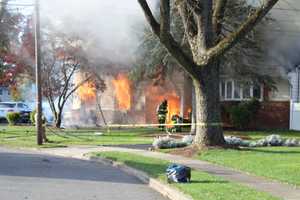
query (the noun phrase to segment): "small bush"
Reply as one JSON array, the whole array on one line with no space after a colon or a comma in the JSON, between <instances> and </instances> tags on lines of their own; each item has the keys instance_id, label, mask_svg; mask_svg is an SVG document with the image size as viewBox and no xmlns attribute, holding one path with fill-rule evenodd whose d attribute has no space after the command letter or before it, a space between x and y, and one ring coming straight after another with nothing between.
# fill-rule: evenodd
<instances>
[{"instance_id":1,"label":"small bush","mask_svg":"<svg viewBox=\"0 0 300 200\"><path fill-rule=\"evenodd\" d=\"M7 114L6 118L10 126L11 125L15 125L19 122L21 118L21 114L16 112L11 112Z\"/></svg>"},{"instance_id":2,"label":"small bush","mask_svg":"<svg viewBox=\"0 0 300 200\"><path fill-rule=\"evenodd\" d=\"M154 140L153 144L151 145L156 149L164 149L179 148L188 146L189 144L180 140L178 140L171 138L168 136L164 137L159 137L155 139Z\"/></svg>"},{"instance_id":3,"label":"small bush","mask_svg":"<svg viewBox=\"0 0 300 200\"><path fill-rule=\"evenodd\" d=\"M230 118L234 126L235 127L239 129L243 129L247 128L252 119L254 118L260 108L260 103L258 100L254 99L252 100L247 102L243 102L236 106L231 107L228 111L230 115Z\"/></svg>"},{"instance_id":4,"label":"small bush","mask_svg":"<svg viewBox=\"0 0 300 200\"><path fill-rule=\"evenodd\" d=\"M30 120L32 124L35 124L35 120L36 110L33 110L30 114Z\"/></svg>"}]
</instances>

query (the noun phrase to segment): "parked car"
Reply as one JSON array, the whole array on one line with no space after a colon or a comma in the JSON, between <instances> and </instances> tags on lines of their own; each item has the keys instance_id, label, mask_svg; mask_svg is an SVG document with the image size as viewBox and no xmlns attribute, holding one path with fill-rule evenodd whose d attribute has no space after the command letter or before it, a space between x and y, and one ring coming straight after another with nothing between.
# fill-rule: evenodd
<instances>
[{"instance_id":1,"label":"parked car","mask_svg":"<svg viewBox=\"0 0 300 200\"><path fill-rule=\"evenodd\" d=\"M17 112L21 114L21 122L22 122L26 123L30 121L30 114L32 111L27 104L26 104L22 102L0 102L0 119L5 120L7 115L7 113L12 112Z\"/></svg>"}]
</instances>

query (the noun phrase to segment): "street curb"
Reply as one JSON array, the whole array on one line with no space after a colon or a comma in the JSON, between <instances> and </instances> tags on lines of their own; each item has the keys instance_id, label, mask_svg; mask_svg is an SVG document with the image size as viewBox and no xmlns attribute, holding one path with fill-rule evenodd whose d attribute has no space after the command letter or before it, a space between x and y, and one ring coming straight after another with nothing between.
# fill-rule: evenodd
<instances>
[{"instance_id":1,"label":"street curb","mask_svg":"<svg viewBox=\"0 0 300 200\"><path fill-rule=\"evenodd\" d=\"M146 173L144 172L128 166L122 163L107 159L93 156L89 156L89 160L95 162L114 167L128 174L137 178L142 182L147 185L151 188L160 193L164 196L171 200L193 200L193 198L185 194L177 189L166 184L156 179L152 178Z\"/></svg>"}]
</instances>

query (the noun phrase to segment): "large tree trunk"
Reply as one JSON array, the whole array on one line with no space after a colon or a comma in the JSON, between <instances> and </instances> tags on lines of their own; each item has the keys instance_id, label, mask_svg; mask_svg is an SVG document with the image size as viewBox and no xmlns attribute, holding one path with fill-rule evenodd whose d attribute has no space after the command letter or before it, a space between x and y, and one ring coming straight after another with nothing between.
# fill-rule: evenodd
<instances>
[{"instance_id":1,"label":"large tree trunk","mask_svg":"<svg viewBox=\"0 0 300 200\"><path fill-rule=\"evenodd\" d=\"M200 74L193 78L193 84L195 89L196 111L196 131L195 144L201 146L214 146L216 145L221 146L225 144L222 125L221 120L220 108L219 95L219 65L217 61L209 66L204 67Z\"/></svg>"},{"instance_id":2,"label":"large tree trunk","mask_svg":"<svg viewBox=\"0 0 300 200\"><path fill-rule=\"evenodd\" d=\"M191 124L191 129L190 133L193 135L196 134L196 103L195 94L195 90L193 86L192 93L192 107L191 120L192 126Z\"/></svg>"}]
</instances>

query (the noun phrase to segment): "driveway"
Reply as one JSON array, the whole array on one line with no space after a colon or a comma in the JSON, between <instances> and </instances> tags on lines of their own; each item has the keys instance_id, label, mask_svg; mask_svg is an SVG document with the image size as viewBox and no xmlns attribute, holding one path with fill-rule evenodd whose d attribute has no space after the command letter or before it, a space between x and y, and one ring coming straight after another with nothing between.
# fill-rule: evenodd
<instances>
[{"instance_id":1,"label":"driveway","mask_svg":"<svg viewBox=\"0 0 300 200\"><path fill-rule=\"evenodd\" d=\"M126 174L116 169L96 163L70 158L65 158L21 151L11 150L0 148L0 199L7 200L128 200L161 200L166 199L159 194L138 181L137 179Z\"/></svg>"}]
</instances>

